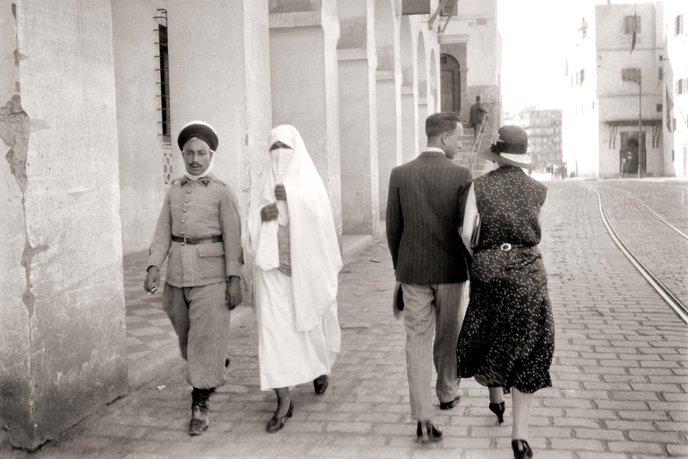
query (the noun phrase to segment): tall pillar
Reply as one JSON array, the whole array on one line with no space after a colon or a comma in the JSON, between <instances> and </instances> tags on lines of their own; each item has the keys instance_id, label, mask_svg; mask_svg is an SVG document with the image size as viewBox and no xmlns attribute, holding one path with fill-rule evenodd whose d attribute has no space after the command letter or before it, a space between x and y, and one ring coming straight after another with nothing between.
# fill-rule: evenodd
<instances>
[{"instance_id":1,"label":"tall pillar","mask_svg":"<svg viewBox=\"0 0 688 459\"><path fill-rule=\"evenodd\" d=\"M419 98L418 107L418 138L419 152L423 151L423 150L427 144L427 137L425 133L425 121L429 114L428 111L428 103L427 99L423 98Z\"/></svg>"},{"instance_id":2,"label":"tall pillar","mask_svg":"<svg viewBox=\"0 0 688 459\"><path fill-rule=\"evenodd\" d=\"M336 47L339 36L336 0L323 0L319 2L275 0L270 2L270 65L273 125L292 124L298 129L329 193L338 235L342 233L342 205L340 171L338 76Z\"/></svg>"},{"instance_id":3,"label":"tall pillar","mask_svg":"<svg viewBox=\"0 0 688 459\"><path fill-rule=\"evenodd\" d=\"M386 220L386 206L388 197L389 179L392 169L402 163L401 130L401 85L402 75L400 53L399 24L397 12L398 2L394 0L377 0L375 4L375 42L377 54L377 108L378 168L380 219Z\"/></svg>"},{"instance_id":4,"label":"tall pillar","mask_svg":"<svg viewBox=\"0 0 688 459\"><path fill-rule=\"evenodd\" d=\"M3 198L0 204L3 262L0 268L0 303L2 307L2 330L0 337L0 424L9 426L11 444L31 450L127 391L127 370L119 191L118 151L111 7L109 2L57 2L0 0L0 152L6 160L0 162L0 184Z\"/></svg>"},{"instance_id":5,"label":"tall pillar","mask_svg":"<svg viewBox=\"0 0 688 459\"><path fill-rule=\"evenodd\" d=\"M213 7L199 7L196 0L181 0L168 3L171 89L173 137L187 121L199 119L209 122L218 132L219 146L214 159L214 174L223 180L237 193L242 219L246 219L250 195L255 192L264 165L268 158L268 142L271 125L271 105L268 10L267 3L248 0L225 2L213 2ZM252 303L252 279L249 268L245 270L244 279L247 286L245 303ZM174 140L172 150L175 158L180 158L180 152ZM251 263L247 253L246 267ZM204 27L196 26L200 21ZM212 30L212 39L208 38Z\"/></svg>"},{"instance_id":6,"label":"tall pillar","mask_svg":"<svg viewBox=\"0 0 688 459\"><path fill-rule=\"evenodd\" d=\"M419 145L417 129L418 121L418 107L416 103L416 97L412 87L403 86L401 90L402 135L402 157L404 163L413 160L418 154L418 145Z\"/></svg>"},{"instance_id":7,"label":"tall pillar","mask_svg":"<svg viewBox=\"0 0 688 459\"><path fill-rule=\"evenodd\" d=\"M376 71L377 66L374 34L369 32L374 29L374 0L339 0L338 8L341 33L338 45L339 74L340 139L343 233L348 234L376 234L379 224L379 197L378 174L377 126Z\"/></svg>"},{"instance_id":8,"label":"tall pillar","mask_svg":"<svg viewBox=\"0 0 688 459\"><path fill-rule=\"evenodd\" d=\"M401 99L398 85L393 71L378 71L377 75L378 143L379 202L381 219L385 219L386 206L388 195L389 179L392 169L402 163L401 132Z\"/></svg>"},{"instance_id":9,"label":"tall pillar","mask_svg":"<svg viewBox=\"0 0 688 459\"><path fill-rule=\"evenodd\" d=\"M181 0L168 3L171 95L173 136L189 121L199 119L209 122L218 131L219 145L214 161L215 165L214 174L225 180L239 194L242 210L246 208L252 176L256 175L268 154L267 144L271 123L268 9L264 2L245 0L226 2L213 2L213 7L199 7L196 1ZM179 157L180 151L173 140L174 157ZM200 21L204 27L196 26ZM212 40L208 38L212 30Z\"/></svg>"}]
</instances>

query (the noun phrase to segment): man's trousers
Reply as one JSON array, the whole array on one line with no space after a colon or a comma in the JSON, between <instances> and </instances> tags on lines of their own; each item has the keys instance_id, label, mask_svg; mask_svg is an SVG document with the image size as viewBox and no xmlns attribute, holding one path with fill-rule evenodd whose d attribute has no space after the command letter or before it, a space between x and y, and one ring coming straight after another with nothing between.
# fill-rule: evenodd
<instances>
[{"instance_id":1,"label":"man's trousers","mask_svg":"<svg viewBox=\"0 0 688 459\"><path fill-rule=\"evenodd\" d=\"M195 389L209 389L221 386L227 381L227 373L226 362L229 336L230 312L225 301L226 283L222 282L203 286L178 288L165 283L163 298L163 306L178 337L179 345L182 357L187 361L187 380Z\"/></svg>"},{"instance_id":2,"label":"man's trousers","mask_svg":"<svg viewBox=\"0 0 688 459\"><path fill-rule=\"evenodd\" d=\"M431 391L432 373L431 353L437 374L436 393L440 402L451 402L459 393L459 380L457 370L456 345L466 308L464 290L466 283L461 283L421 285L419 284L401 283L404 302L404 322L407 334L406 347L407 370L412 417L419 421L429 421L433 419L433 412Z\"/></svg>"}]
</instances>

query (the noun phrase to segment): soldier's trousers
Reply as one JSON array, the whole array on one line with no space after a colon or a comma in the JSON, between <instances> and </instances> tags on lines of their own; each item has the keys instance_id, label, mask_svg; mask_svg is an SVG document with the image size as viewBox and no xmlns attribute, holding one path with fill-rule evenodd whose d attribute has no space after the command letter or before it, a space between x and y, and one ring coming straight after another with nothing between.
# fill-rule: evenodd
<instances>
[{"instance_id":1,"label":"soldier's trousers","mask_svg":"<svg viewBox=\"0 0 688 459\"><path fill-rule=\"evenodd\" d=\"M182 357L188 362L186 380L194 387L200 389L208 389L222 386L227 380L227 369L225 365L228 347L230 318L230 313L225 301L226 283L222 282L203 286L178 288L165 283L163 297L163 306L178 337L179 345Z\"/></svg>"}]
</instances>

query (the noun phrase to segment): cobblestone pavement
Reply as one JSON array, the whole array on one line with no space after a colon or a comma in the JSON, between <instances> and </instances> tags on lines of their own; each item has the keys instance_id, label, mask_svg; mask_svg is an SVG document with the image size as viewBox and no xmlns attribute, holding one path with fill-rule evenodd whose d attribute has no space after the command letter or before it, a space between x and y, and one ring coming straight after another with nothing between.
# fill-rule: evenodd
<instances>
[{"instance_id":1,"label":"cobblestone pavement","mask_svg":"<svg viewBox=\"0 0 688 459\"><path fill-rule=\"evenodd\" d=\"M663 218L683 232L688 234L688 181L677 179L646 179L636 180L630 179L602 181L597 183L625 190L649 206Z\"/></svg>"},{"instance_id":2,"label":"cobblestone pavement","mask_svg":"<svg viewBox=\"0 0 688 459\"><path fill-rule=\"evenodd\" d=\"M255 320L251 318L233 331L231 342L231 382L212 397L211 430L193 439L186 432L190 404L189 387L182 381L180 364L171 367L169 374L113 403L32 455L37 458L52 457L297 457L510 458L511 401L508 396L505 423L498 427L488 408L487 390L471 380L462 381L464 396L454 411L434 411L446 435L442 443L421 446L414 441L415 423L410 419L405 369L403 324L392 317L390 300L394 277L385 243L380 239L345 266L340 277L339 309L344 342L326 395L316 396L311 385L298 386L294 393L294 416L278 434L265 434L264 427L275 407L274 394L259 391ZM617 459L676 456L688 458L688 329L625 259L605 231L599 215L597 195L590 190L588 182L560 181L549 183L550 191L543 217L543 251L548 272L556 326L556 350L552 369L553 387L537 392L531 414L530 442L538 458ZM7 457L24 457L20 452L10 452Z\"/></svg>"},{"instance_id":3,"label":"cobblestone pavement","mask_svg":"<svg viewBox=\"0 0 688 459\"><path fill-rule=\"evenodd\" d=\"M682 202L684 194L688 194L688 182L657 182L637 181L630 183L625 180L612 181L586 182L586 186L600 193L605 210L618 235L635 255L683 304L688 305L688 248L688 236L681 234L653 215L648 206L672 225L685 227L688 223L688 202Z\"/></svg>"}]
</instances>

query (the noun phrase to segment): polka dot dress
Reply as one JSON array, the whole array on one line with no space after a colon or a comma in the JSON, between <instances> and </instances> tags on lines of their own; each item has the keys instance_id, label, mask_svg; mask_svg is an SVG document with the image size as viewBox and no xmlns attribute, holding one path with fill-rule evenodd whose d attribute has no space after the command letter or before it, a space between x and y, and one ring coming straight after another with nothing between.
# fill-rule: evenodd
<instances>
[{"instance_id":1,"label":"polka dot dress","mask_svg":"<svg viewBox=\"0 0 688 459\"><path fill-rule=\"evenodd\" d=\"M479 244L475 247L470 277L470 299L457 346L458 371L460 377L474 377L480 384L490 387L502 386L507 393L512 386L525 393L532 393L541 388L552 386L549 371L554 350L554 325L547 287L546 273L538 245L541 235L538 216L546 197L547 190L545 186L527 176L519 167L503 166L473 181L481 223Z\"/></svg>"}]
</instances>

